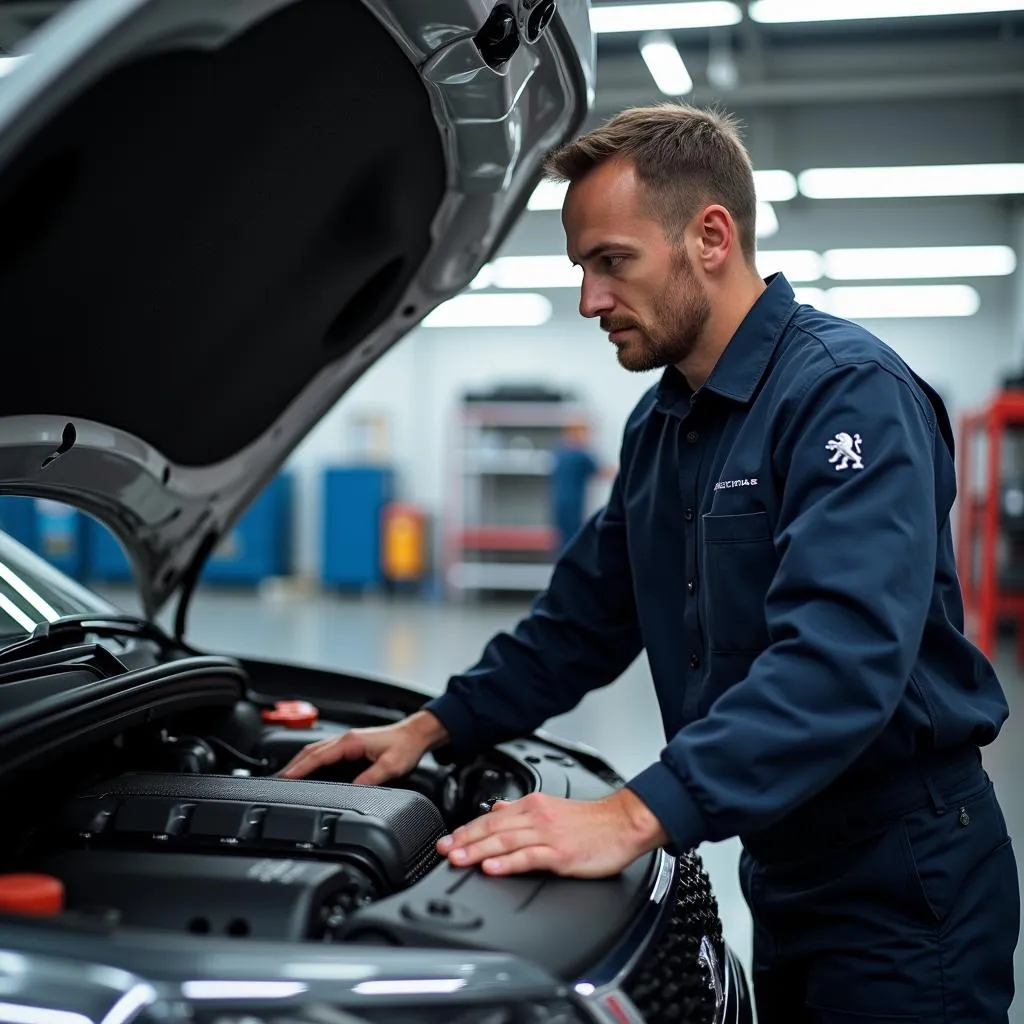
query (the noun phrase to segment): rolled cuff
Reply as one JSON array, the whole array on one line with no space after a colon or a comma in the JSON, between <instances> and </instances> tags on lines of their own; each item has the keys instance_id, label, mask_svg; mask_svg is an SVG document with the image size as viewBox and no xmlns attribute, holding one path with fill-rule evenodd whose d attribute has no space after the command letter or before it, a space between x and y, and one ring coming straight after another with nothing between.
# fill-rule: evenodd
<instances>
[{"instance_id":1,"label":"rolled cuff","mask_svg":"<svg viewBox=\"0 0 1024 1024\"><path fill-rule=\"evenodd\" d=\"M710 838L710 831L706 818L689 791L676 774L662 762L656 762L625 784L650 810L658 819L671 841L670 853L680 855L696 847Z\"/></svg>"},{"instance_id":2,"label":"rolled cuff","mask_svg":"<svg viewBox=\"0 0 1024 1024\"><path fill-rule=\"evenodd\" d=\"M421 709L430 712L436 716L448 733L448 740L445 745L455 757L461 757L473 751L476 726L472 713L462 700L448 692L427 702Z\"/></svg>"}]
</instances>

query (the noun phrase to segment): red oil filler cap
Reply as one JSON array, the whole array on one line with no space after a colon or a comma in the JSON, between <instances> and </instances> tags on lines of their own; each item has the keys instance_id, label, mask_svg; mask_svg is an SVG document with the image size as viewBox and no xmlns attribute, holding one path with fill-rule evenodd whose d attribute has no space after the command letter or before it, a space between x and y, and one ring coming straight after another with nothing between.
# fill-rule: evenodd
<instances>
[{"instance_id":1,"label":"red oil filler cap","mask_svg":"<svg viewBox=\"0 0 1024 1024\"><path fill-rule=\"evenodd\" d=\"M60 914L64 908L64 886L60 879L46 874L24 873L0 874L0 911L37 916L48 916Z\"/></svg>"},{"instance_id":2,"label":"red oil filler cap","mask_svg":"<svg viewBox=\"0 0 1024 1024\"><path fill-rule=\"evenodd\" d=\"M265 722L295 729L311 728L318 720L320 710L309 702L298 700L276 701L274 708L265 708L262 712L262 717Z\"/></svg>"}]
</instances>

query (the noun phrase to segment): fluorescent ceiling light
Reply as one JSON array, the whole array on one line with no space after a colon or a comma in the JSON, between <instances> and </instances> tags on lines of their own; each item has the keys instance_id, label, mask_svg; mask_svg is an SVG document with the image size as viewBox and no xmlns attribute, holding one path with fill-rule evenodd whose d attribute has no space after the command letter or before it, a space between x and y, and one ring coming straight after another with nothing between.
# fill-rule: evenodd
<instances>
[{"instance_id":1,"label":"fluorescent ceiling light","mask_svg":"<svg viewBox=\"0 0 1024 1024\"><path fill-rule=\"evenodd\" d=\"M779 222L773 206L769 203L758 201L756 215L756 228L755 233L757 238L764 238L771 237L779 231Z\"/></svg>"},{"instance_id":2,"label":"fluorescent ceiling light","mask_svg":"<svg viewBox=\"0 0 1024 1024\"><path fill-rule=\"evenodd\" d=\"M791 200L798 194L797 178L791 173L782 169L754 170L755 189L758 200L765 203L784 202ZM531 196L527 206L530 211L542 211L561 210L568 187L568 183L543 180L537 186Z\"/></svg>"},{"instance_id":3,"label":"fluorescent ceiling light","mask_svg":"<svg viewBox=\"0 0 1024 1024\"><path fill-rule=\"evenodd\" d=\"M833 314L849 320L933 317L966 317L974 315L980 307L980 297L977 291L969 285L951 285L889 286L870 287L860 286L831 288L825 294L823 308Z\"/></svg>"},{"instance_id":4,"label":"fluorescent ceiling light","mask_svg":"<svg viewBox=\"0 0 1024 1024\"><path fill-rule=\"evenodd\" d=\"M568 183L543 180L534 190L528 203L528 209L532 211L561 210L568 187Z\"/></svg>"},{"instance_id":5,"label":"fluorescent ceiling light","mask_svg":"<svg viewBox=\"0 0 1024 1024\"><path fill-rule=\"evenodd\" d=\"M843 168L821 168L806 170L798 176L799 189L806 197L818 199L847 199L1024 194L1024 163L1013 164L943 165Z\"/></svg>"},{"instance_id":6,"label":"fluorescent ceiling light","mask_svg":"<svg viewBox=\"0 0 1024 1024\"><path fill-rule=\"evenodd\" d=\"M441 304L424 319L423 326L432 328L533 327L546 323L552 315L552 304L546 297L538 294L517 293L513 294L462 294Z\"/></svg>"},{"instance_id":7,"label":"fluorescent ceiling light","mask_svg":"<svg viewBox=\"0 0 1024 1024\"><path fill-rule=\"evenodd\" d=\"M484 268L472 284L471 288L490 287L509 289L576 288L581 286L583 278L582 268L573 265L565 255L530 255L502 257L495 260Z\"/></svg>"},{"instance_id":8,"label":"fluorescent ceiling light","mask_svg":"<svg viewBox=\"0 0 1024 1024\"><path fill-rule=\"evenodd\" d=\"M640 52L647 67L658 88L663 94L671 96L680 96L690 92L693 87L693 82L680 53L672 37L665 32L644 34L640 42Z\"/></svg>"},{"instance_id":9,"label":"fluorescent ceiling light","mask_svg":"<svg viewBox=\"0 0 1024 1024\"><path fill-rule=\"evenodd\" d=\"M815 282L825 278L840 281L920 280L934 278L1009 276L1017 269L1017 257L1013 248L1000 245L980 246L949 246L831 249L822 254L812 250L759 249L756 266L763 277L780 271L793 283ZM532 291L581 287L583 277L582 268L573 265L564 254L502 256L485 265L471 283L470 290L497 289ZM757 233L760 238L769 232L762 219L764 206L775 217L771 205L759 204Z\"/></svg>"},{"instance_id":10,"label":"fluorescent ceiling light","mask_svg":"<svg viewBox=\"0 0 1024 1024\"><path fill-rule=\"evenodd\" d=\"M820 310L851 320L903 318L966 317L976 313L980 305L980 298L973 288L961 285L943 286L851 286L826 289L805 287L794 289L797 301L809 304Z\"/></svg>"},{"instance_id":11,"label":"fluorescent ceiling light","mask_svg":"<svg viewBox=\"0 0 1024 1024\"><path fill-rule=\"evenodd\" d=\"M811 282L819 280L823 275L823 262L819 253L809 250L760 250L757 255L756 262L759 273L764 277L781 271L790 282Z\"/></svg>"},{"instance_id":12,"label":"fluorescent ceiling light","mask_svg":"<svg viewBox=\"0 0 1024 1024\"><path fill-rule=\"evenodd\" d=\"M696 0L696 2L676 2L624 4L595 4L591 6L590 15L591 28L596 33L637 32L685 29L694 29L729 26L739 24L743 18L739 4L725 0Z\"/></svg>"},{"instance_id":13,"label":"fluorescent ceiling light","mask_svg":"<svg viewBox=\"0 0 1024 1024\"><path fill-rule=\"evenodd\" d=\"M793 289L797 302L811 305L821 310L825 309L826 293L822 288L803 287Z\"/></svg>"},{"instance_id":14,"label":"fluorescent ceiling light","mask_svg":"<svg viewBox=\"0 0 1024 1024\"><path fill-rule=\"evenodd\" d=\"M798 194L797 179L793 174L784 170L754 170L755 189L758 200L766 202L785 202L794 198Z\"/></svg>"},{"instance_id":15,"label":"fluorescent ceiling light","mask_svg":"<svg viewBox=\"0 0 1024 1024\"><path fill-rule=\"evenodd\" d=\"M928 278L1006 276L1012 274L1016 268L1016 253L1009 246L934 246L930 247L837 249L824 252L824 276L836 280L924 279Z\"/></svg>"},{"instance_id":16,"label":"fluorescent ceiling light","mask_svg":"<svg viewBox=\"0 0 1024 1024\"><path fill-rule=\"evenodd\" d=\"M752 21L766 23L814 22L979 14L1018 11L1024 10L1024 4L1017 0L752 0L749 6L749 15Z\"/></svg>"}]
</instances>

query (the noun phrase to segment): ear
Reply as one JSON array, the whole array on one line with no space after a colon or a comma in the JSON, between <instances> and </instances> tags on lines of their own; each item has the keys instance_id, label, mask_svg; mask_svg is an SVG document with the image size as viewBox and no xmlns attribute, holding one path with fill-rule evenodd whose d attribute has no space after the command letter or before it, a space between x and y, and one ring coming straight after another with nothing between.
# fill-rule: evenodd
<instances>
[{"instance_id":1,"label":"ear","mask_svg":"<svg viewBox=\"0 0 1024 1024\"><path fill-rule=\"evenodd\" d=\"M738 248L737 227L731 215L723 206L715 204L704 208L695 220L698 237L698 249L700 262L706 271L711 272L718 271L724 266L734 249Z\"/></svg>"}]
</instances>

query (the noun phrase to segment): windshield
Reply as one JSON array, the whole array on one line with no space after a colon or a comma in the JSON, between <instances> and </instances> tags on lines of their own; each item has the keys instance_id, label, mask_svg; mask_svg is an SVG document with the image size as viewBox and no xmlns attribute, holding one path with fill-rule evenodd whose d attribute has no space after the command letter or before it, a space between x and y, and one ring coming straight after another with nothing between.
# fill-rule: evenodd
<instances>
[{"instance_id":1,"label":"windshield","mask_svg":"<svg viewBox=\"0 0 1024 1024\"><path fill-rule=\"evenodd\" d=\"M0 641L15 639L29 633L40 623L75 614L112 614L119 610L98 596L75 582L5 533L0 530Z\"/></svg>"}]
</instances>

